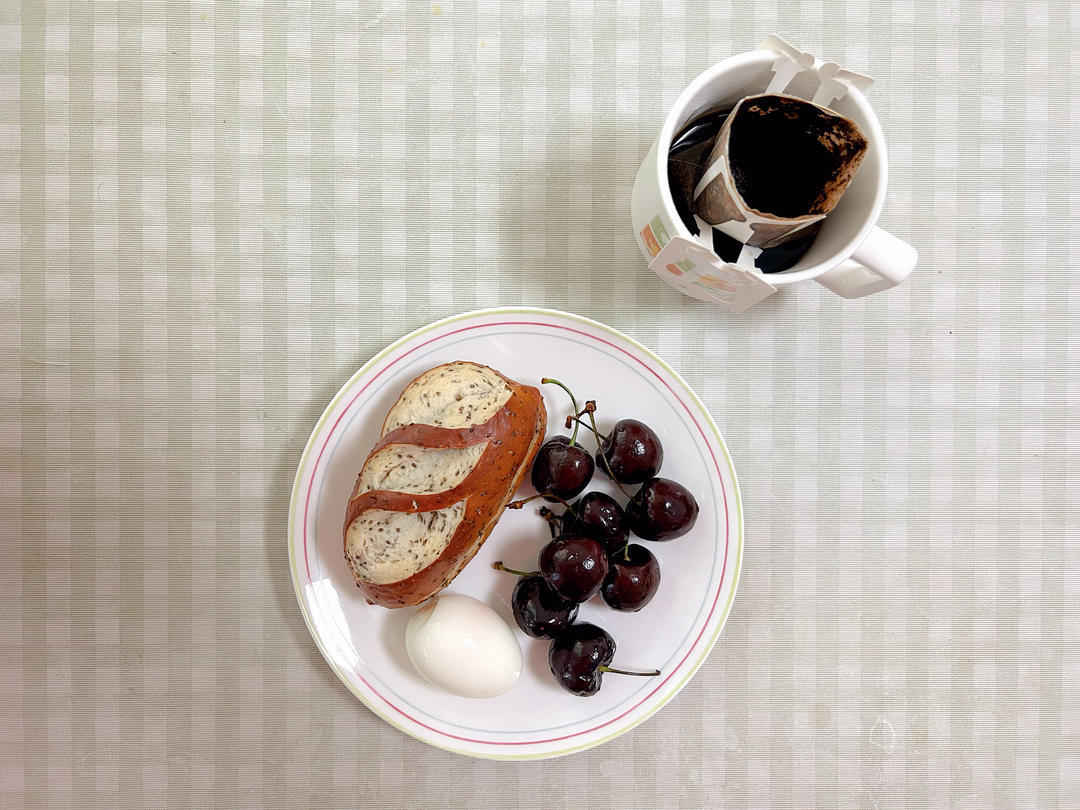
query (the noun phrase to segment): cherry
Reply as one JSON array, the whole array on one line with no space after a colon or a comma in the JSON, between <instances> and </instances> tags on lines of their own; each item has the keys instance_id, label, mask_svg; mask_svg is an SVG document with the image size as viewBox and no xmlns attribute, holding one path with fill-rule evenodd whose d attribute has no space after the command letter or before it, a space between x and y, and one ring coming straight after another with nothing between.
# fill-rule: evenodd
<instances>
[{"instance_id":1,"label":"cherry","mask_svg":"<svg viewBox=\"0 0 1080 810\"><path fill-rule=\"evenodd\" d=\"M575 425L571 437L557 436L544 443L536 455L531 472L533 487L549 501L567 500L574 497L583 491L590 481L594 471L594 463L591 456L576 440L579 426ZM569 388L558 380L546 377L541 379L542 384L553 384L563 389L571 400L576 415L578 409L576 400Z\"/></svg>"},{"instance_id":2,"label":"cherry","mask_svg":"<svg viewBox=\"0 0 1080 810\"><path fill-rule=\"evenodd\" d=\"M646 548L638 544L628 544L625 549L609 554L609 571L601 589L602 598L613 609L625 612L637 612L649 603L659 588L660 580L660 568L655 556Z\"/></svg>"},{"instance_id":3,"label":"cherry","mask_svg":"<svg viewBox=\"0 0 1080 810\"><path fill-rule=\"evenodd\" d=\"M618 482L628 484L642 483L657 474L663 462L663 449L659 438L655 432L642 422L632 419L623 419L616 423L606 438L602 439L596 454L596 464Z\"/></svg>"},{"instance_id":4,"label":"cherry","mask_svg":"<svg viewBox=\"0 0 1080 810\"><path fill-rule=\"evenodd\" d=\"M573 602L586 602L599 591L608 572L609 566L607 555L602 545L592 538L576 535L562 534L544 546L539 555L539 566L540 572L554 591L562 597Z\"/></svg>"},{"instance_id":5,"label":"cherry","mask_svg":"<svg viewBox=\"0 0 1080 810\"><path fill-rule=\"evenodd\" d=\"M531 481L536 490L548 500L553 502L573 498L585 489L592 477L594 470L593 459L585 448L579 444L573 443L571 437L559 435L545 442L538 451L534 461L531 473Z\"/></svg>"},{"instance_id":6,"label":"cherry","mask_svg":"<svg viewBox=\"0 0 1080 810\"><path fill-rule=\"evenodd\" d=\"M648 672L632 672L608 667L614 656L616 647L613 637L601 628L587 623L573 624L551 642L548 656L549 666L558 683L573 694L581 696L591 696L600 690L603 672L612 672L631 675L651 676L660 675L659 669Z\"/></svg>"},{"instance_id":7,"label":"cherry","mask_svg":"<svg viewBox=\"0 0 1080 810\"><path fill-rule=\"evenodd\" d=\"M564 532L588 536L599 541L610 554L622 550L627 540L626 530L623 526L625 517L623 509L614 498L602 492L595 491L586 493L563 514L562 523Z\"/></svg>"},{"instance_id":8,"label":"cherry","mask_svg":"<svg viewBox=\"0 0 1080 810\"><path fill-rule=\"evenodd\" d=\"M536 638L554 638L574 622L578 613L578 604L565 599L553 590L543 577L535 574L520 577L514 589L511 600L514 618L520 629L529 636Z\"/></svg>"},{"instance_id":9,"label":"cherry","mask_svg":"<svg viewBox=\"0 0 1080 810\"><path fill-rule=\"evenodd\" d=\"M684 535L693 527L698 515L699 507L692 494L678 482L664 478L651 478L645 482L626 506L626 525L635 534L643 539L655 541L668 541Z\"/></svg>"},{"instance_id":10,"label":"cherry","mask_svg":"<svg viewBox=\"0 0 1080 810\"><path fill-rule=\"evenodd\" d=\"M583 623L573 625L555 639L550 646L548 658L551 671L560 685L576 695L587 696L594 694L600 689L602 675L598 668L609 664L613 659L616 647L614 640L606 631L592 624Z\"/></svg>"}]
</instances>

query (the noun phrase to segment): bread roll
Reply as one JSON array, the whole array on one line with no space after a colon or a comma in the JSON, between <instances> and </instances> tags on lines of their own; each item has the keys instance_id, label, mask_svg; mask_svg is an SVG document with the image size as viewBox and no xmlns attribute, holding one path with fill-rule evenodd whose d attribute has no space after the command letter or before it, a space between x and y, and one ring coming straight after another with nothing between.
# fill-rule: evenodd
<instances>
[{"instance_id":1,"label":"bread roll","mask_svg":"<svg viewBox=\"0 0 1080 810\"><path fill-rule=\"evenodd\" d=\"M544 438L546 414L540 390L510 380L489 367L469 362L453 362L429 370L411 382L388 412L379 439L363 465L347 507L344 528L344 558L369 603L393 608L416 604L443 590L475 555L492 530L532 462Z\"/></svg>"}]
</instances>

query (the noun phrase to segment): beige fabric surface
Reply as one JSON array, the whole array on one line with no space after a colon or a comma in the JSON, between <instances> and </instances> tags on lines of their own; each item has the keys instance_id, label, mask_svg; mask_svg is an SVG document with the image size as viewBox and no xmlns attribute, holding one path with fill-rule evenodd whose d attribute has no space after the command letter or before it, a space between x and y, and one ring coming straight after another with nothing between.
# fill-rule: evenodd
<instances>
[{"instance_id":1,"label":"beige fabric surface","mask_svg":"<svg viewBox=\"0 0 1080 810\"><path fill-rule=\"evenodd\" d=\"M217 3L0 1L0 365L0 807L526 807L699 808L1080 807L1080 366L1078 4L1075 0L665 2ZM591 316L640 340L674 366L699 393L725 433L742 485L747 531L743 574L729 623L705 666L675 700L637 729L596 749L558 760L522 764L468 760L426 746L385 725L338 683L308 635L293 595L285 549L289 491L303 445L320 411L350 374L391 340L442 316L499 304L543 305ZM890 187L881 224L921 250L919 269L900 289L848 302L811 283L786 290L738 317L682 297L645 268L629 229L629 185L669 106L690 79L714 61L753 47L769 32L878 80L870 92L890 148Z\"/></svg>"}]
</instances>

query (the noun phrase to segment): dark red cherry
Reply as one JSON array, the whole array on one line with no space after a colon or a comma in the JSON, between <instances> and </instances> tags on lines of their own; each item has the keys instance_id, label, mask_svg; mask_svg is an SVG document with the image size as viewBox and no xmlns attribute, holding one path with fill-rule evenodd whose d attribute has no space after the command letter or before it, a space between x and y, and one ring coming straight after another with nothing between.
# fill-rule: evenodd
<instances>
[{"instance_id":1,"label":"dark red cherry","mask_svg":"<svg viewBox=\"0 0 1080 810\"><path fill-rule=\"evenodd\" d=\"M558 683L573 694L584 696L595 694L601 686L602 673L599 668L610 663L614 656L616 646L612 637L603 629L588 623L573 624L553 641L549 649L549 666Z\"/></svg>"},{"instance_id":2,"label":"dark red cherry","mask_svg":"<svg viewBox=\"0 0 1080 810\"><path fill-rule=\"evenodd\" d=\"M549 649L549 666L558 683L573 694L581 696L593 696L600 688L603 674L607 672L629 675L646 676L655 676L660 674L659 670L642 672L617 669L609 666L615 654L616 645L612 637L603 629L588 623L573 624L551 642Z\"/></svg>"},{"instance_id":3,"label":"dark red cherry","mask_svg":"<svg viewBox=\"0 0 1080 810\"><path fill-rule=\"evenodd\" d=\"M661 541L671 540L688 533L696 521L699 510L698 505L692 494L679 483L665 478L653 478L646 481L628 504L626 510L626 525L636 535L646 540Z\"/></svg>"},{"instance_id":4,"label":"dark red cherry","mask_svg":"<svg viewBox=\"0 0 1080 810\"><path fill-rule=\"evenodd\" d=\"M534 574L520 578L514 588L511 600L514 618L520 629L528 635L535 638L554 638L574 622L577 616L579 605L563 598L552 589L543 577Z\"/></svg>"},{"instance_id":5,"label":"dark red cherry","mask_svg":"<svg viewBox=\"0 0 1080 810\"><path fill-rule=\"evenodd\" d=\"M555 538L542 549L539 556L539 566L540 572L554 591L565 599L575 602L584 602L598 592L609 570L608 558L604 548L594 539L578 535L563 534Z\"/></svg>"},{"instance_id":6,"label":"dark red cherry","mask_svg":"<svg viewBox=\"0 0 1080 810\"><path fill-rule=\"evenodd\" d=\"M603 492L595 491L587 493L571 505L570 509L563 515L562 524L565 533L586 535L600 542L610 554L621 549L626 545L627 535L624 526L624 511L616 500Z\"/></svg>"},{"instance_id":7,"label":"dark red cherry","mask_svg":"<svg viewBox=\"0 0 1080 810\"><path fill-rule=\"evenodd\" d=\"M632 484L640 483L656 475L660 469L663 461L663 447L656 433L642 422L632 419L623 419L616 423L606 438L602 440L596 456L596 465L621 483Z\"/></svg>"},{"instance_id":8,"label":"dark red cherry","mask_svg":"<svg viewBox=\"0 0 1080 810\"><path fill-rule=\"evenodd\" d=\"M531 473L531 481L538 493L548 497L548 501L569 500L583 491L591 479L594 469L594 460L581 444L570 444L571 438L561 435L550 439L541 446L535 458Z\"/></svg>"},{"instance_id":9,"label":"dark red cherry","mask_svg":"<svg viewBox=\"0 0 1080 810\"><path fill-rule=\"evenodd\" d=\"M626 548L609 554L609 571L601 590L602 599L613 609L626 612L637 612L649 603L659 588L660 580L660 567L654 555L646 548L638 544L629 544Z\"/></svg>"}]
</instances>

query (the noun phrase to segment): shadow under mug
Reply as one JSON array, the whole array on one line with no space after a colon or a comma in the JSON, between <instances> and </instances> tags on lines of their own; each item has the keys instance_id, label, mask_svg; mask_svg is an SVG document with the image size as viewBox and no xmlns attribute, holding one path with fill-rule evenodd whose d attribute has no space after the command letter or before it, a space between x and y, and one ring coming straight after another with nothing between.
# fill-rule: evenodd
<instances>
[{"instance_id":1,"label":"shadow under mug","mask_svg":"<svg viewBox=\"0 0 1080 810\"><path fill-rule=\"evenodd\" d=\"M843 298L858 298L897 286L910 275L918 259L914 247L875 225L883 205L887 183L887 155L881 127L864 94L852 87L844 96L829 107L856 122L868 141L866 156L837 206L825 217L822 227L806 254L789 270L763 276L774 288L812 279ZM689 122L708 111L733 107L741 98L764 92L773 76L772 66L778 54L770 50L757 50L735 55L708 68L687 86L665 118L660 134L639 168L632 192L631 207L633 227L643 256L650 262L658 247L647 243L642 232L651 224L650 233L662 233L660 248L672 235L692 239L676 210L667 178L667 158L672 139ZM813 95L816 70L798 74L785 93L808 98ZM698 295L690 288L674 284L680 291L703 300L713 300L706 294ZM662 268L655 268L659 276L672 283Z\"/></svg>"}]
</instances>

